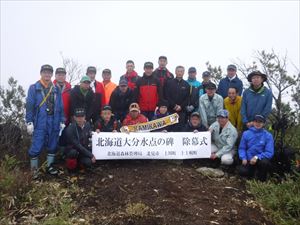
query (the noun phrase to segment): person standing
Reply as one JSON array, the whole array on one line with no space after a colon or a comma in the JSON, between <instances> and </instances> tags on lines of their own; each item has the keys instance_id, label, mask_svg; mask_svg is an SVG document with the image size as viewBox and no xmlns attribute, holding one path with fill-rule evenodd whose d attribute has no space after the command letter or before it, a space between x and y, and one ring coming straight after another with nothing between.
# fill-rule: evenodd
<instances>
[{"instance_id":1,"label":"person standing","mask_svg":"<svg viewBox=\"0 0 300 225\"><path fill-rule=\"evenodd\" d=\"M61 93L58 87L53 84L51 80L53 73L53 67L49 65L42 65L40 72L40 80L30 86L26 100L26 121L28 134L32 135L32 142L28 152L30 157L30 164L34 179L38 178L39 158L43 147L47 147L48 152L47 157L47 172L52 175L58 174L58 170L53 166L60 130L63 130L65 126L64 112Z\"/></svg>"},{"instance_id":2,"label":"person standing","mask_svg":"<svg viewBox=\"0 0 300 225\"><path fill-rule=\"evenodd\" d=\"M192 112L197 111L198 111L199 103L199 97L204 93L202 88L200 87L202 86L201 82L197 81L196 76L197 76L197 72L195 67L190 67L188 71L188 78L187 82L189 83L190 87L190 94L188 106L186 107L187 115L188 117Z\"/></svg>"},{"instance_id":3,"label":"person standing","mask_svg":"<svg viewBox=\"0 0 300 225\"><path fill-rule=\"evenodd\" d=\"M104 69L102 72L102 76L103 80L102 85L103 83L105 94L105 105L109 104L109 101L112 93L117 86L116 84L111 81L111 76L112 78L111 71L110 69Z\"/></svg>"},{"instance_id":4,"label":"person standing","mask_svg":"<svg viewBox=\"0 0 300 225\"><path fill-rule=\"evenodd\" d=\"M183 81L184 72L185 70L183 66L177 66L175 70L176 78L168 80L166 84L165 85L165 99L168 101L169 105L169 111L172 115L172 113L177 113L179 116L179 123L173 125L171 129L176 132L177 132L181 131L186 122L186 106L188 105L190 90L190 86L184 79Z\"/></svg>"},{"instance_id":5,"label":"person standing","mask_svg":"<svg viewBox=\"0 0 300 225\"><path fill-rule=\"evenodd\" d=\"M132 90L128 87L128 83L126 79L121 79L119 82L119 86L114 90L111 96L109 104L112 108L112 112L114 113L115 119L121 122L122 123L126 116L127 115L130 104L134 102L133 99L134 98L133 94L134 94Z\"/></svg>"},{"instance_id":6,"label":"person standing","mask_svg":"<svg viewBox=\"0 0 300 225\"><path fill-rule=\"evenodd\" d=\"M157 106L158 101L162 98L162 91L159 80L153 75L153 63L151 62L145 62L144 67L144 72L143 77L142 77L137 81L135 90L134 95L135 102L139 103L140 109L142 114L148 118L148 120L151 120L154 114L154 112Z\"/></svg>"},{"instance_id":7,"label":"person standing","mask_svg":"<svg viewBox=\"0 0 300 225\"><path fill-rule=\"evenodd\" d=\"M223 109L223 99L220 95L216 94L216 86L215 84L211 82L207 84L206 89L206 94L202 95L199 99L199 111L201 116L202 122L204 126L208 127L213 123L216 121L217 115L218 112Z\"/></svg>"},{"instance_id":8,"label":"person standing","mask_svg":"<svg viewBox=\"0 0 300 225\"><path fill-rule=\"evenodd\" d=\"M164 86L167 80L175 78L174 77L174 76L166 67L168 63L168 60L166 56L160 56L158 60L158 63L159 67L154 71L154 75L160 82L161 87L164 89Z\"/></svg>"},{"instance_id":9,"label":"person standing","mask_svg":"<svg viewBox=\"0 0 300 225\"><path fill-rule=\"evenodd\" d=\"M135 65L133 61L132 60L128 60L126 63L126 73L120 77L120 80L125 79L127 81L129 89L134 90L136 87L136 83L139 78L140 78L137 73L134 69L135 69Z\"/></svg>"},{"instance_id":10,"label":"person standing","mask_svg":"<svg viewBox=\"0 0 300 225\"><path fill-rule=\"evenodd\" d=\"M251 84L249 88L244 91L242 102L241 113L244 126L244 131L252 126L253 126L253 122L256 115L261 115L267 119L272 109L272 91L265 87L263 83L267 80L267 76L259 71L253 71L248 75L247 79Z\"/></svg>"},{"instance_id":11,"label":"person standing","mask_svg":"<svg viewBox=\"0 0 300 225\"><path fill-rule=\"evenodd\" d=\"M92 66L89 66L87 69L86 75L90 78L91 83L90 84L91 90L92 90L94 94L93 98L94 97L92 105L93 109L92 116L92 120L95 121L100 118L101 109L105 104L106 99L105 96L105 92L103 84L95 79L96 78L96 74L97 72L96 67Z\"/></svg>"},{"instance_id":12,"label":"person standing","mask_svg":"<svg viewBox=\"0 0 300 225\"><path fill-rule=\"evenodd\" d=\"M65 68L62 68L60 67L56 69L55 74L55 79L53 82L53 84L59 88L61 93L62 93L62 98L64 110L65 122L65 124L67 127L70 122L70 99L71 85L70 83L66 81L66 72Z\"/></svg>"},{"instance_id":13,"label":"person standing","mask_svg":"<svg viewBox=\"0 0 300 225\"><path fill-rule=\"evenodd\" d=\"M238 95L238 89L235 87L230 87L228 90L228 98L227 96L224 100L224 107L229 113L229 119L233 126L238 130L239 134L241 134L243 127L242 119L241 110L242 97Z\"/></svg>"},{"instance_id":14,"label":"person standing","mask_svg":"<svg viewBox=\"0 0 300 225\"><path fill-rule=\"evenodd\" d=\"M238 90L239 95L242 95L243 89L243 84L241 80L238 77L236 71L237 73L237 68L236 66L231 64L232 65L228 65L227 70L227 75L225 78L221 79L219 84L218 86L217 93L223 97L224 98L228 97L227 96L229 87L236 87Z\"/></svg>"},{"instance_id":15,"label":"person standing","mask_svg":"<svg viewBox=\"0 0 300 225\"><path fill-rule=\"evenodd\" d=\"M80 81L80 84L75 86L71 91L70 98L71 99L70 104L71 105L70 110L70 115L73 117L75 114L76 109L81 108L85 109L85 118L89 123L92 119L93 111L94 93L91 89L90 85L91 81L89 77L87 76L83 76Z\"/></svg>"},{"instance_id":16,"label":"person standing","mask_svg":"<svg viewBox=\"0 0 300 225\"><path fill-rule=\"evenodd\" d=\"M208 84L212 82L211 79L211 73L208 71L204 71L202 74L202 85L198 88L202 90L203 94L207 93L206 92L206 88Z\"/></svg>"}]
</instances>

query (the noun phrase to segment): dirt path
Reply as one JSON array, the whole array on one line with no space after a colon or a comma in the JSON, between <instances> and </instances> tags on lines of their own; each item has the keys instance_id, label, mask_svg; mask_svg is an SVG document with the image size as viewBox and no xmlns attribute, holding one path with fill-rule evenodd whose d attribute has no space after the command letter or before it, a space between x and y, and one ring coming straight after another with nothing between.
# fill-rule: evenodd
<instances>
[{"instance_id":1,"label":"dirt path","mask_svg":"<svg viewBox=\"0 0 300 225\"><path fill-rule=\"evenodd\" d=\"M176 165L175 163L164 161L111 161L98 163L93 174L79 175L77 180L79 187L83 189L82 194L73 198L77 205L76 214L92 224L121 225L205 225L209 224L234 225L259 225L264 224L269 225L273 224L265 220L262 212L245 190L245 183L232 176L227 175L224 179L213 179L201 176L191 165Z\"/></svg>"}]
</instances>

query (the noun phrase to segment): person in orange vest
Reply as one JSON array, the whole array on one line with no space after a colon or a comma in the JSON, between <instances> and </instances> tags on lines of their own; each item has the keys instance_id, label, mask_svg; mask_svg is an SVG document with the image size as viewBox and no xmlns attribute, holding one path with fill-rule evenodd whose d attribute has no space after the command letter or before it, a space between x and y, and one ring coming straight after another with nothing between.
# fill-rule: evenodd
<instances>
[{"instance_id":1,"label":"person in orange vest","mask_svg":"<svg viewBox=\"0 0 300 225\"><path fill-rule=\"evenodd\" d=\"M111 81L111 77L112 77L110 69L104 69L102 72L102 76L103 80L102 85L103 83L105 94L105 105L108 105L110 100L110 97L112 93L117 86L116 84Z\"/></svg>"},{"instance_id":2,"label":"person in orange vest","mask_svg":"<svg viewBox=\"0 0 300 225\"><path fill-rule=\"evenodd\" d=\"M94 92L93 107L92 118L93 122L97 121L99 119L102 107L105 105L105 93L103 84L95 79L97 71L95 66L89 66L87 69L86 75L90 78L91 81L90 86L93 92Z\"/></svg>"}]
</instances>

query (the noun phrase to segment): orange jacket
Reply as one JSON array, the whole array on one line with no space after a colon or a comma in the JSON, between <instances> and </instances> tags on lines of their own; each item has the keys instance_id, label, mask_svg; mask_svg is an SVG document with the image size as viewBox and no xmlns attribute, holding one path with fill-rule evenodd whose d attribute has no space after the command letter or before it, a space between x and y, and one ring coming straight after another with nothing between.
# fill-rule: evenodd
<instances>
[{"instance_id":1,"label":"orange jacket","mask_svg":"<svg viewBox=\"0 0 300 225\"><path fill-rule=\"evenodd\" d=\"M110 97L112 93L115 89L117 86L116 84L110 81L109 83L105 84L102 82L103 86L104 86L105 96L105 104L108 105L110 100Z\"/></svg>"}]
</instances>

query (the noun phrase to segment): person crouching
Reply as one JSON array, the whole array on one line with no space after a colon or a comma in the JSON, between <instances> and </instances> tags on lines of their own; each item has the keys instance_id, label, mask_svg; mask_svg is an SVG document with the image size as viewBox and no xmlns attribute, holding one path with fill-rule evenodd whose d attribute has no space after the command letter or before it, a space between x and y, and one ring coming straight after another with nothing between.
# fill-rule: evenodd
<instances>
[{"instance_id":1,"label":"person crouching","mask_svg":"<svg viewBox=\"0 0 300 225\"><path fill-rule=\"evenodd\" d=\"M86 122L85 114L85 110L80 108L81 109L76 109L73 117L74 121L67 127L65 132L67 145L66 150L66 166L69 171L73 172L77 170L79 165L85 169L87 168L91 168L96 161L95 157L92 153L90 138L91 138L92 128L89 122Z\"/></svg>"},{"instance_id":2,"label":"person crouching","mask_svg":"<svg viewBox=\"0 0 300 225\"><path fill-rule=\"evenodd\" d=\"M201 117L199 112L193 112L190 117L189 122L183 127L182 132L194 132L194 133L207 131L207 128L203 125L201 121Z\"/></svg>"},{"instance_id":3,"label":"person crouching","mask_svg":"<svg viewBox=\"0 0 300 225\"><path fill-rule=\"evenodd\" d=\"M232 165L234 161L235 149L235 145L238 135L236 128L230 123L229 118L229 113L228 111L223 109L224 110L220 110L217 114L217 121L212 124L209 128L209 129L212 134L212 147L211 145L212 150L210 151L212 151L210 159L212 160L212 166L215 167L219 166L220 163L227 166Z\"/></svg>"},{"instance_id":4,"label":"person crouching","mask_svg":"<svg viewBox=\"0 0 300 225\"><path fill-rule=\"evenodd\" d=\"M144 115L140 113L140 108L138 104L139 103L132 103L129 107L129 112L123 122L123 126L134 125L136 124L148 122L148 119Z\"/></svg>"},{"instance_id":5,"label":"person crouching","mask_svg":"<svg viewBox=\"0 0 300 225\"><path fill-rule=\"evenodd\" d=\"M97 133L102 132L119 132L121 126L119 122L115 119L113 115L111 106L107 105L105 105L102 110L101 112L101 116L96 122L94 125L94 128Z\"/></svg>"}]
</instances>

